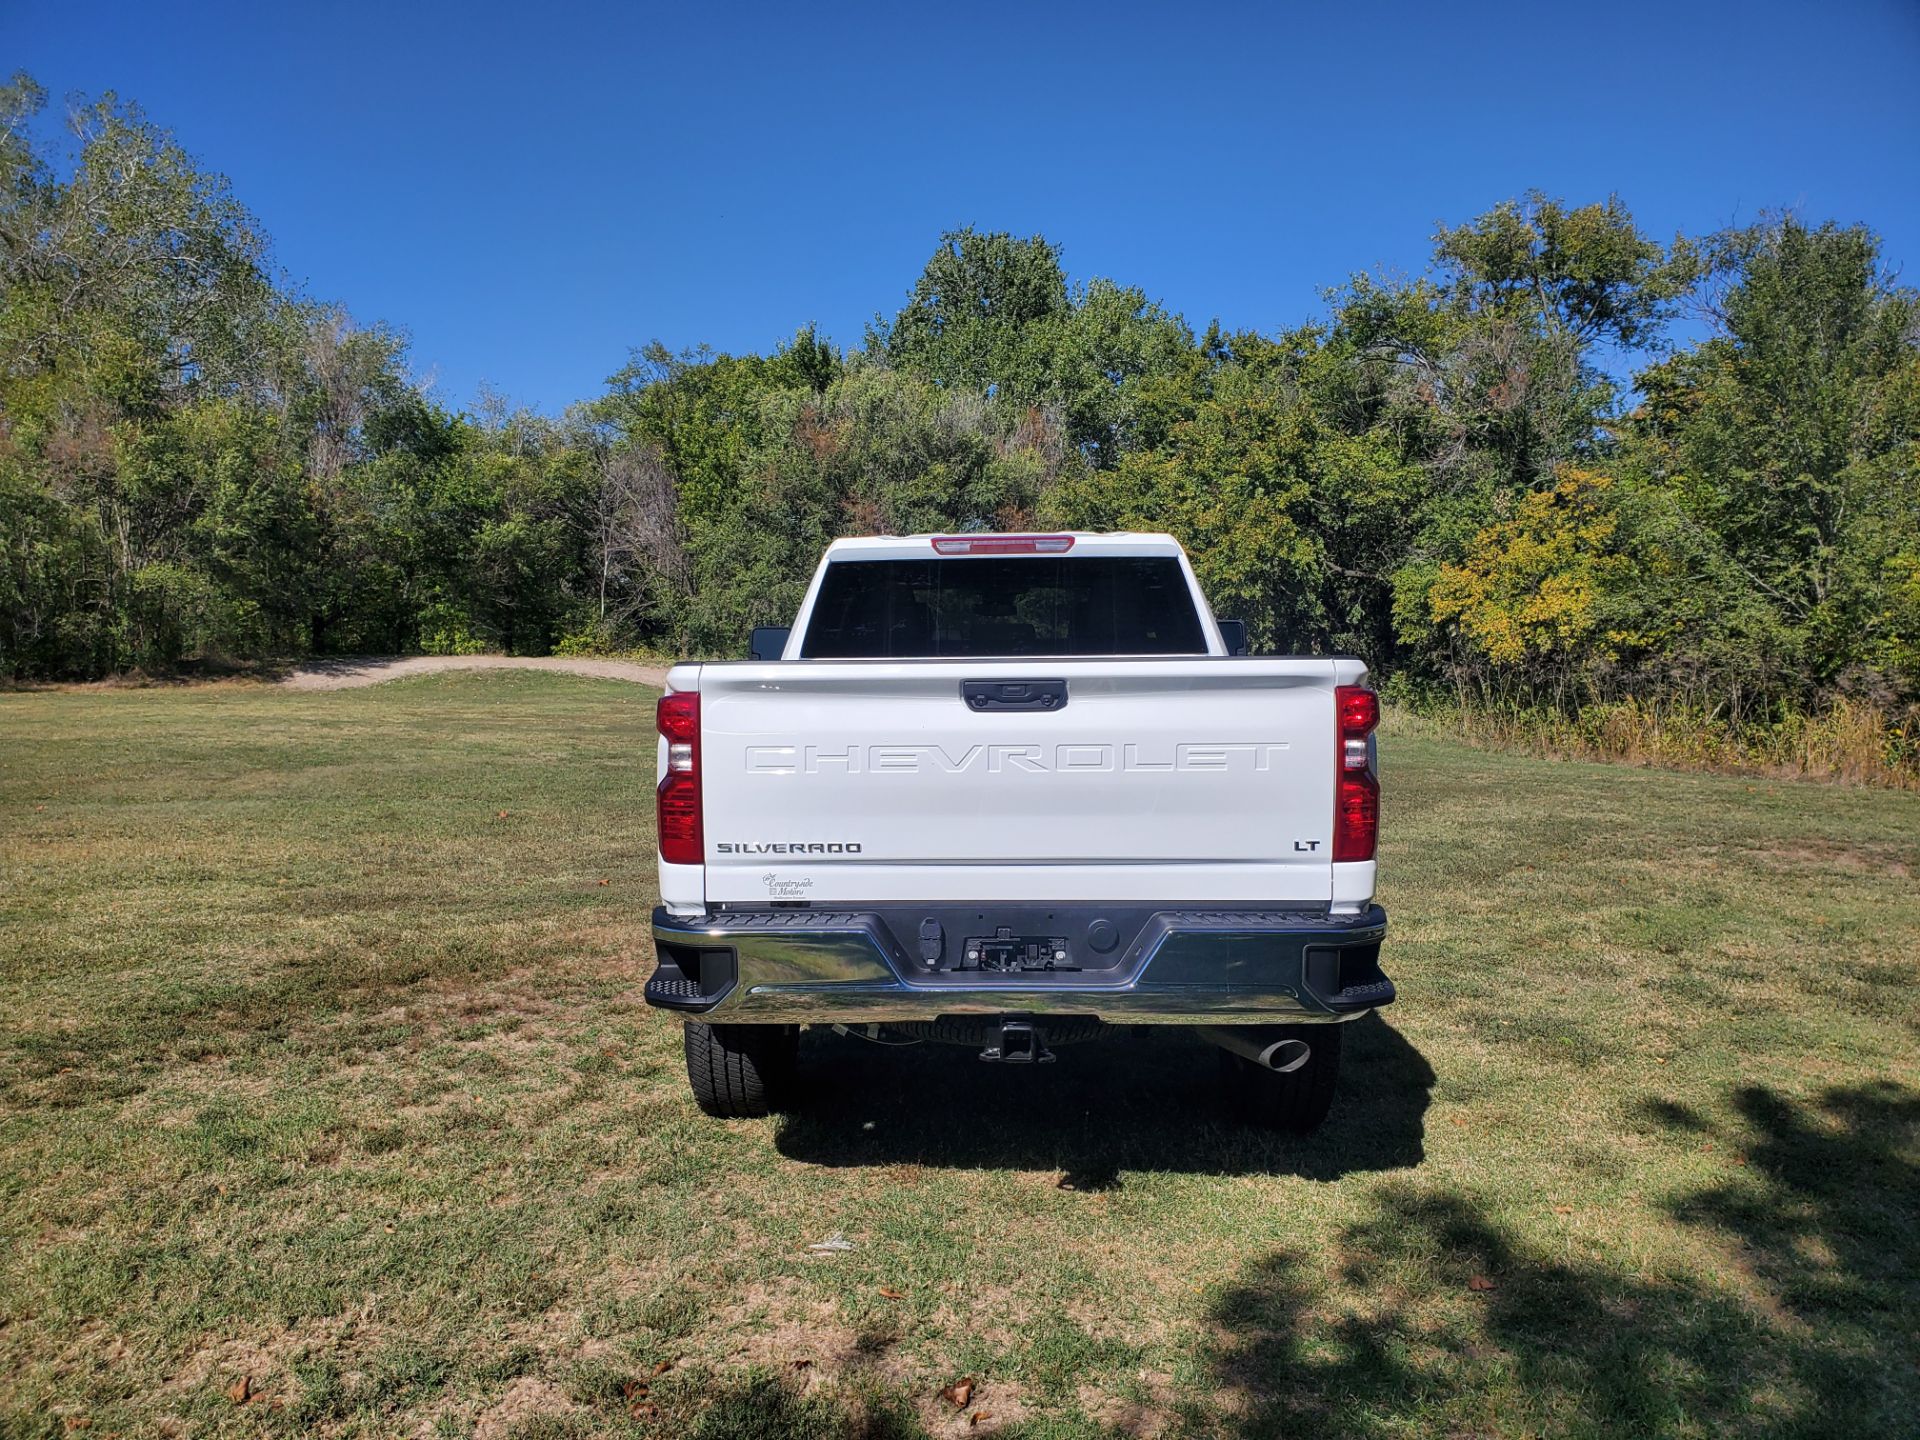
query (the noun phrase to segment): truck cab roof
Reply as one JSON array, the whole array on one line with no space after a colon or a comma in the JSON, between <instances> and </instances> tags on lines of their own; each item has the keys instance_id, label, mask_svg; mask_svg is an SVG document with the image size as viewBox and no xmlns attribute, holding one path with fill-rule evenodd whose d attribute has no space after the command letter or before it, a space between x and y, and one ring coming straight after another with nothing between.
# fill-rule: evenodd
<instances>
[{"instance_id":1,"label":"truck cab roof","mask_svg":"<svg viewBox=\"0 0 1920 1440\"><path fill-rule=\"evenodd\" d=\"M1180 555L1183 547L1172 535L1160 532L1055 532L981 532L855 537L835 540L826 548L823 565L845 560L915 559L939 556L962 557L971 554L1032 554ZM1034 542L1030 550L1023 542Z\"/></svg>"}]
</instances>

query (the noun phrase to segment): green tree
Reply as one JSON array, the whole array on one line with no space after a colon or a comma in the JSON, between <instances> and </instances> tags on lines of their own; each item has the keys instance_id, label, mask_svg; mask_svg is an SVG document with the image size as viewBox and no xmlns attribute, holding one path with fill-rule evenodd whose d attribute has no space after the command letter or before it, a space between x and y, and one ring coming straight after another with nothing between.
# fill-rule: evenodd
<instances>
[{"instance_id":1,"label":"green tree","mask_svg":"<svg viewBox=\"0 0 1920 1440\"><path fill-rule=\"evenodd\" d=\"M1643 235L1618 197L1576 208L1532 190L1523 200L1505 202L1462 226L1441 228L1434 238L1442 291L1454 307L1473 314L1514 319L1541 331L1566 334L1585 344L1603 341L1630 348L1654 339L1698 275L1698 248L1681 236L1667 249Z\"/></svg>"},{"instance_id":2,"label":"green tree","mask_svg":"<svg viewBox=\"0 0 1920 1440\"><path fill-rule=\"evenodd\" d=\"M1148 378L1178 368L1194 345L1189 329L1138 290L1099 278L1080 288L1070 287L1057 248L1038 235L1027 240L969 228L944 235L902 308L890 322L876 321L868 335L868 349L952 392L979 393L1016 407L1055 408L1062 415L1068 442L1083 449L1095 466L1109 467L1138 442L1133 417L1138 389Z\"/></svg>"},{"instance_id":3,"label":"green tree","mask_svg":"<svg viewBox=\"0 0 1920 1440\"><path fill-rule=\"evenodd\" d=\"M1796 699L1871 665L1879 678L1855 677L1886 695L1888 685L1912 683L1900 649L1897 597L1909 558L1920 551L1920 310L1879 268L1877 242L1866 230L1828 224L1814 229L1787 217L1719 237L1715 251L1723 281L1712 299L1720 333L1639 377L1646 399L1630 432L1637 460L1714 542L1772 612L1786 647L1798 657L1794 674L1779 679Z\"/></svg>"}]
</instances>

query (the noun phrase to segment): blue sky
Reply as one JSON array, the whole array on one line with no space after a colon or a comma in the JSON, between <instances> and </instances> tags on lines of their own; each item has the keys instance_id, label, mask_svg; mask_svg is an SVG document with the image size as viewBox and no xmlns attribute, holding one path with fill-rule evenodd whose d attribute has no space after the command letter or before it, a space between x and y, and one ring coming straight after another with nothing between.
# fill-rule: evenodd
<instances>
[{"instance_id":1,"label":"blue sky","mask_svg":"<svg viewBox=\"0 0 1920 1440\"><path fill-rule=\"evenodd\" d=\"M1910 280L1920 277L1920 4L1913 0L1715 3L1495 4L809 6L382 4L172 6L9 0L0 3L0 65L28 68L55 97L113 89L139 101L264 220L282 267L309 292L410 332L415 366L450 404L468 404L481 382L548 411L592 394L641 342L758 350L810 321L849 344L876 310L894 310L943 230L964 224L1049 236L1077 278L1103 274L1140 286L1192 321L1275 329L1318 313L1320 291L1357 269L1421 270L1436 221L1456 222L1534 186L1579 202L1617 191L1652 233L1707 230L1779 206L1874 227Z\"/></svg>"}]
</instances>

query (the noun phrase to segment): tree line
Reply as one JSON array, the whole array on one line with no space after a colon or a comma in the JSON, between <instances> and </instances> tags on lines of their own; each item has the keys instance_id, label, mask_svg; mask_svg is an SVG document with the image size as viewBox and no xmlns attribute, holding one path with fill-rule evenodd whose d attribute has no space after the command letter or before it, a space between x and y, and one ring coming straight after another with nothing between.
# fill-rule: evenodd
<instances>
[{"instance_id":1,"label":"tree line","mask_svg":"<svg viewBox=\"0 0 1920 1440\"><path fill-rule=\"evenodd\" d=\"M1358 273L1327 293L1322 314L1288 330L1194 328L1132 284L1070 277L1047 240L963 229L944 236L895 313L843 348L805 327L764 355L642 347L598 394L551 418L490 398L452 409L410 379L403 335L304 296L278 276L255 218L166 132L112 95L72 112L65 151L35 141L45 95L23 74L0 90L0 674L80 678L194 660L338 652L622 650L739 655L751 625L789 620L820 549L838 534L1006 528L1165 528L1184 540L1219 614L1247 620L1256 650L1358 652L1403 695L1572 716L1625 705L1743 728L1865 705L1894 749L1908 743L1920 694L1920 311L1865 227L1780 214L1707 236L1649 237L1617 197L1576 205L1534 193L1437 232L1427 273L1404 279Z\"/></svg>"}]
</instances>

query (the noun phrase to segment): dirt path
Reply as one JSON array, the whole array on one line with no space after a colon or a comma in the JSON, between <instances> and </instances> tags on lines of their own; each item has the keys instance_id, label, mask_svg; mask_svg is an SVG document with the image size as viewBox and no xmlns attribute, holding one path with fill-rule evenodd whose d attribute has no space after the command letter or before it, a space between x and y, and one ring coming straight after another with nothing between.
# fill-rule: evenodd
<instances>
[{"instance_id":1,"label":"dirt path","mask_svg":"<svg viewBox=\"0 0 1920 1440\"><path fill-rule=\"evenodd\" d=\"M656 687L663 686L668 666L609 659L480 655L458 656L362 657L312 660L296 666L280 683L292 689L323 690L362 687L413 675L453 670L506 668L550 670L599 678L619 679Z\"/></svg>"}]
</instances>

